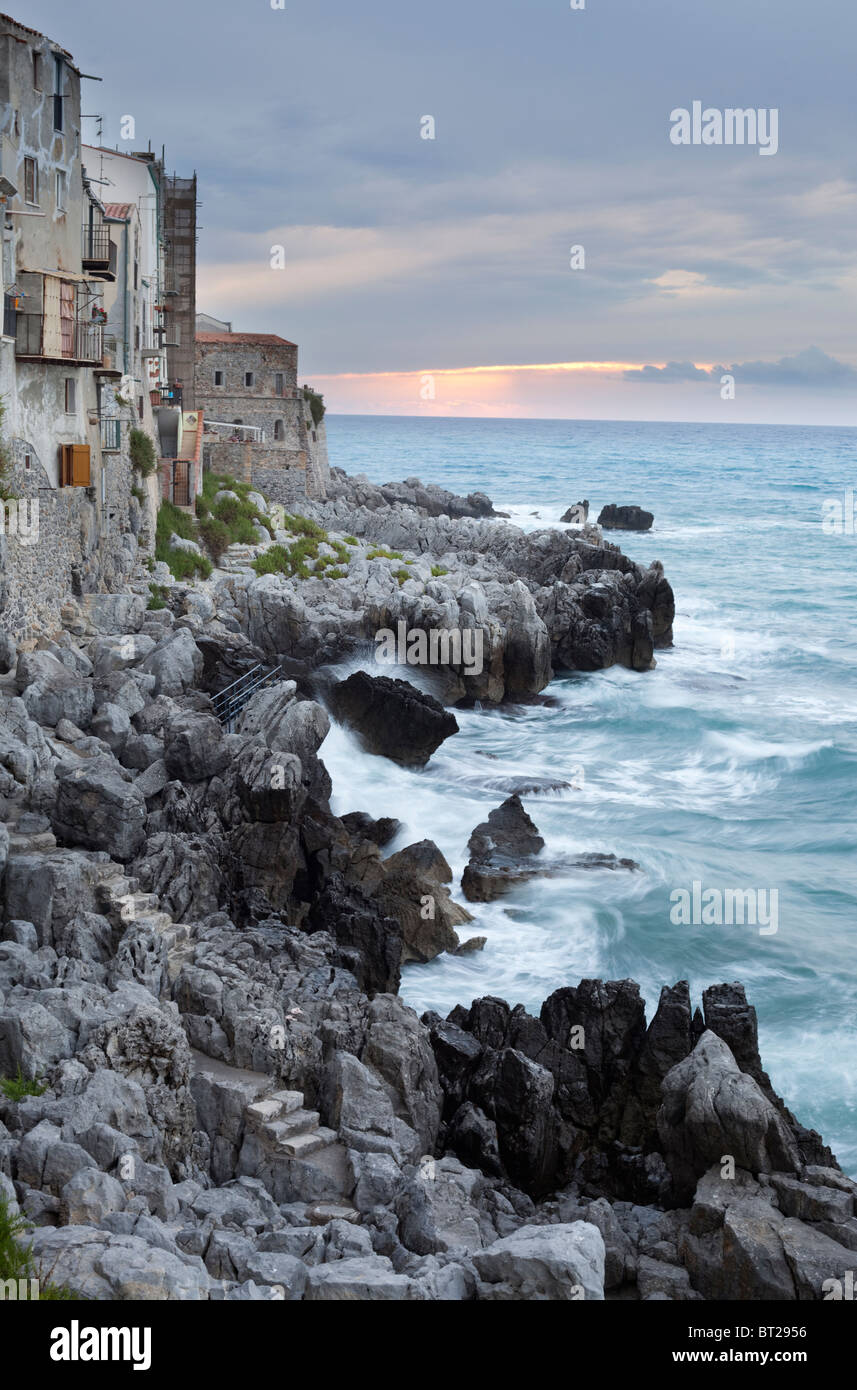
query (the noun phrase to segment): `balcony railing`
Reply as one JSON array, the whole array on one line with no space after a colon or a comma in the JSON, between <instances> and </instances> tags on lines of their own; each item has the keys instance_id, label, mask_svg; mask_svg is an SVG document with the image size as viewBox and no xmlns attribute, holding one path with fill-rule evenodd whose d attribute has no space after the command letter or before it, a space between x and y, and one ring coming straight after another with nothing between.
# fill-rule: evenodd
<instances>
[{"instance_id":1,"label":"balcony railing","mask_svg":"<svg viewBox=\"0 0 857 1390\"><path fill-rule=\"evenodd\" d=\"M117 265L117 247L110 237L110 232L107 226L92 226L85 224L82 230L82 263L83 269L106 279L115 280Z\"/></svg>"},{"instance_id":2,"label":"balcony railing","mask_svg":"<svg viewBox=\"0 0 857 1390\"><path fill-rule=\"evenodd\" d=\"M100 418L100 439L102 452L119 452L121 448L121 421L117 418Z\"/></svg>"},{"instance_id":3,"label":"balcony railing","mask_svg":"<svg viewBox=\"0 0 857 1390\"><path fill-rule=\"evenodd\" d=\"M88 363L102 363L103 353L104 327L102 323L75 321L63 321L61 325L54 319L49 320L49 326L53 331L54 345L48 345L45 341L45 316L37 313L23 313L19 311L17 315L16 336L16 357L56 361Z\"/></svg>"},{"instance_id":4,"label":"balcony railing","mask_svg":"<svg viewBox=\"0 0 857 1390\"><path fill-rule=\"evenodd\" d=\"M183 390L180 385L174 383L152 388L152 403L181 408L183 401Z\"/></svg>"}]
</instances>

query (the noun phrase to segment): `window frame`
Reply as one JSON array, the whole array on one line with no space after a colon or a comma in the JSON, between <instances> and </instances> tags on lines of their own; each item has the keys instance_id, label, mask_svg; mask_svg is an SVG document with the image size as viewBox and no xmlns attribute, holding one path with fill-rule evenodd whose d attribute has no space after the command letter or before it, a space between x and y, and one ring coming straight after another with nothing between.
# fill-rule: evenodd
<instances>
[{"instance_id":1,"label":"window frame","mask_svg":"<svg viewBox=\"0 0 857 1390\"><path fill-rule=\"evenodd\" d=\"M65 413L77 415L77 379L73 377L67 377L64 379L65 393Z\"/></svg>"},{"instance_id":2,"label":"window frame","mask_svg":"<svg viewBox=\"0 0 857 1390\"><path fill-rule=\"evenodd\" d=\"M32 156L24 156L24 201L29 206L40 207L39 167L37 159ZM32 190L30 187L30 174L32 174ZM33 197L28 196L31 190Z\"/></svg>"},{"instance_id":3,"label":"window frame","mask_svg":"<svg viewBox=\"0 0 857 1390\"><path fill-rule=\"evenodd\" d=\"M218 389L223 387L225 383L224 371L221 369L214 369L213 374L213 386Z\"/></svg>"},{"instance_id":4,"label":"window frame","mask_svg":"<svg viewBox=\"0 0 857 1390\"><path fill-rule=\"evenodd\" d=\"M254 388L256 375L254 371L245 371L244 376L244 386L245 390L251 390Z\"/></svg>"}]
</instances>

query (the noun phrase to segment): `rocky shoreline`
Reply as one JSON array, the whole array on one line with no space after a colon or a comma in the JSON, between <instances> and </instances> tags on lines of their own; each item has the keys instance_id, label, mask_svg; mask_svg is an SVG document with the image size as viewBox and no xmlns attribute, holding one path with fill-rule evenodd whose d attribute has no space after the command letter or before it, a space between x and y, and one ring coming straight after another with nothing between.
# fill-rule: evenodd
<instances>
[{"instance_id":1,"label":"rocky shoreline","mask_svg":"<svg viewBox=\"0 0 857 1390\"><path fill-rule=\"evenodd\" d=\"M544 1002L538 1017L493 997L421 1019L396 996L402 971L445 951L480 949L440 848L425 840L385 855L399 828L367 806L336 818L322 752L333 709L383 755L418 766L456 729L451 705L539 697L556 671L623 664L644 674L672 635L674 596L659 564L643 570L591 527L523 533L497 516L481 493L462 500L412 480L382 489L334 470L330 500L304 508L335 545L351 544L346 577L259 575L236 546L207 583L176 584L156 566L165 606L149 607L147 573L123 591L66 601L55 633L22 650L0 641L0 1008L0 1197L28 1223L34 1272L84 1298L210 1300L815 1300L857 1260L856 1190L818 1134L804 1128L773 1091L759 1055L756 1016L739 983L712 984L696 1008L684 981L665 987L650 1022L633 981L567 983ZM429 689L370 675L349 685L331 667L372 650L376 633L403 621L410 630L467 629L483 633L484 668L439 667ZM551 865L537 830L514 795L474 829L464 895L482 902ZM217 716L214 697L261 663L273 672L227 727Z\"/></svg>"}]
</instances>

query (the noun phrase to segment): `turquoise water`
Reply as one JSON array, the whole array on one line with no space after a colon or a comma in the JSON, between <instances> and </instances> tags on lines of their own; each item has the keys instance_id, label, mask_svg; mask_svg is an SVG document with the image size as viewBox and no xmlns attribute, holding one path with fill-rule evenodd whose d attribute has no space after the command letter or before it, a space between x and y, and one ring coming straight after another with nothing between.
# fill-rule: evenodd
<instances>
[{"instance_id":1,"label":"turquoise water","mask_svg":"<svg viewBox=\"0 0 857 1390\"><path fill-rule=\"evenodd\" d=\"M328 422L331 462L382 483L415 474L463 493L479 487L526 529L556 523L567 506L588 497L593 520L606 502L637 502L656 514L652 533L615 535L628 555L643 562L660 558L676 593L675 648L657 654L657 669L641 676L622 669L567 676L550 685L551 706L462 712L460 733L440 749L424 772L409 772L358 751L347 733L335 728L321 752L333 776L338 811L360 808L400 817L405 827L395 847L426 836L436 840L459 877L470 831L503 796L503 779L535 774L568 779L574 787L524 799L550 851L605 850L637 860L643 873L580 873L529 884L501 903L477 908L473 930L489 937L483 953L406 969L401 993L415 1008L448 1009L489 993L536 1009L551 990L587 975L638 980L652 1015L661 985L688 977L696 1002L707 983L740 979L759 1014L762 1056L775 1085L802 1121L819 1129L849 1171L857 1171L855 1031L857 898L857 640L854 619L857 537L824 531L821 506L857 484L857 430L739 426L332 417ZM754 925L673 925L670 894L697 881L704 888L778 893L777 931L764 935Z\"/></svg>"}]
</instances>

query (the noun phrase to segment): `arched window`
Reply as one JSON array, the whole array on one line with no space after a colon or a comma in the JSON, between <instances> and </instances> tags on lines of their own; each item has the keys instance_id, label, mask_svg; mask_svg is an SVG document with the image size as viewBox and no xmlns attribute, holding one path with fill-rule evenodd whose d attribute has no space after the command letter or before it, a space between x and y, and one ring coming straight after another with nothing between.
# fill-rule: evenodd
<instances>
[{"instance_id":1,"label":"arched window","mask_svg":"<svg viewBox=\"0 0 857 1390\"><path fill-rule=\"evenodd\" d=\"M275 441L282 441L285 437L284 421L281 419L276 419L274 426L274 437Z\"/></svg>"}]
</instances>

